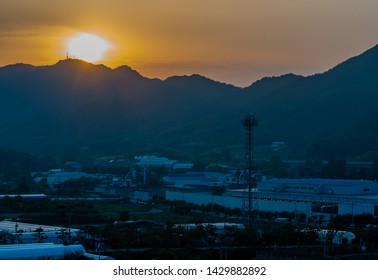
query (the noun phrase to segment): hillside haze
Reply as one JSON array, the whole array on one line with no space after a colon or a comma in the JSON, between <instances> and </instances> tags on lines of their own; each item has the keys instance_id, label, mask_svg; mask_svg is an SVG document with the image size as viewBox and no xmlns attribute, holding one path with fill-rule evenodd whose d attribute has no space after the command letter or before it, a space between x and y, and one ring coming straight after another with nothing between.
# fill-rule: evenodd
<instances>
[{"instance_id":1,"label":"hillside haze","mask_svg":"<svg viewBox=\"0 0 378 280\"><path fill-rule=\"evenodd\" d=\"M378 157L378 129L376 125L378 118L378 47L376 46L362 54L343 62L324 73L306 77L290 74L262 79L245 88L241 88L215 81L199 75L173 77L163 80L146 78L127 66L111 69L102 65L95 65L79 60L67 59L50 66L34 66L22 64L11 65L0 68L0 147L9 147L37 154L61 156L68 159L74 159L84 154L93 156L108 154L134 155L144 153L155 153L193 159L205 155L212 154L220 160L235 160L235 150L242 155L245 137L241 122L245 112L253 112L259 120L255 141L257 147L269 144L273 141L285 141L292 152L292 157L373 159Z\"/></svg>"}]
</instances>

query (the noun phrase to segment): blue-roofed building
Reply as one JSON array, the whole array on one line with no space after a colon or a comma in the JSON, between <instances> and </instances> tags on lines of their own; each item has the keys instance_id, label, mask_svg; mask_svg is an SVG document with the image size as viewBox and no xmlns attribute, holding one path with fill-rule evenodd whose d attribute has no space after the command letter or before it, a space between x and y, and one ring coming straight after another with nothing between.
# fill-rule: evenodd
<instances>
[{"instance_id":1,"label":"blue-roofed building","mask_svg":"<svg viewBox=\"0 0 378 280\"><path fill-rule=\"evenodd\" d=\"M171 174L163 178L164 186L180 189L201 188L206 191L209 187L218 186L226 186L228 183L229 174L225 174L216 172L188 172L180 174Z\"/></svg>"},{"instance_id":2,"label":"blue-roofed building","mask_svg":"<svg viewBox=\"0 0 378 280\"><path fill-rule=\"evenodd\" d=\"M172 160L165 157L149 156L136 156L135 159L135 165L143 168L164 167L168 169L183 170L188 170L192 168L194 164L187 162L180 162L176 160Z\"/></svg>"},{"instance_id":3,"label":"blue-roofed building","mask_svg":"<svg viewBox=\"0 0 378 280\"><path fill-rule=\"evenodd\" d=\"M136 166L143 167L158 167L163 166L168 168L172 168L177 162L176 160L171 160L167 158L163 157L149 156L137 156L139 157L135 157L136 165Z\"/></svg>"}]
</instances>

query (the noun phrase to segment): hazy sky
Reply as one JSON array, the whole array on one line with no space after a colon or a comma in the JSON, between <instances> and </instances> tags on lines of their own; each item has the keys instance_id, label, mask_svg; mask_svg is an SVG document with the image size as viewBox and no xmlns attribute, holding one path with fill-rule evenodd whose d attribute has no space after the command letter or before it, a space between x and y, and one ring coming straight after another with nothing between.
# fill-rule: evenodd
<instances>
[{"instance_id":1,"label":"hazy sky","mask_svg":"<svg viewBox=\"0 0 378 280\"><path fill-rule=\"evenodd\" d=\"M0 0L0 66L22 62L37 65L53 64L66 56L68 39L79 32L86 32L102 37L113 46L99 62L113 68L122 65L128 65L147 77L165 78L168 76L198 73L213 79L245 87L263 76L273 76L289 73L308 75L323 72L350 57L357 55L378 44L378 0L197 0L13 0Z\"/></svg>"}]
</instances>

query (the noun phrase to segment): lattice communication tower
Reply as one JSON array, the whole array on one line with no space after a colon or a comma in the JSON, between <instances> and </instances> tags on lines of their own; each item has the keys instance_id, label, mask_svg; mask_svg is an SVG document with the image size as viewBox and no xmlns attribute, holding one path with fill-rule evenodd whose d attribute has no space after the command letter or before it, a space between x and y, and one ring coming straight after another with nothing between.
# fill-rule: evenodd
<instances>
[{"instance_id":1,"label":"lattice communication tower","mask_svg":"<svg viewBox=\"0 0 378 280\"><path fill-rule=\"evenodd\" d=\"M255 183L254 172L255 167L254 164L254 152L253 154L254 148L253 142L254 134L254 129L257 125L257 120L254 115L247 113L244 117L243 121L243 125L246 131L246 165L245 172L248 185L248 225L251 226L252 216L251 218L252 206L252 189L255 188L256 182Z\"/></svg>"}]
</instances>

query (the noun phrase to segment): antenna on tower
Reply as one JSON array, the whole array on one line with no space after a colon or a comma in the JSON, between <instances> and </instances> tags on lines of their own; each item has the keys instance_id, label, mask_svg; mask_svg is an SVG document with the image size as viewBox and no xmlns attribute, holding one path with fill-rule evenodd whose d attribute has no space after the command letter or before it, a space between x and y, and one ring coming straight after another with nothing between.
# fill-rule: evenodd
<instances>
[{"instance_id":1,"label":"antenna on tower","mask_svg":"<svg viewBox=\"0 0 378 280\"><path fill-rule=\"evenodd\" d=\"M251 215L252 209L252 189L256 187L255 177L253 174L255 168L253 156L254 156L253 151L254 146L253 145L253 135L254 137L253 131L257 124L257 120L254 115L247 113L244 117L242 124L246 131L246 169L245 173L247 178L248 186L248 226L251 227L252 219Z\"/></svg>"}]
</instances>

